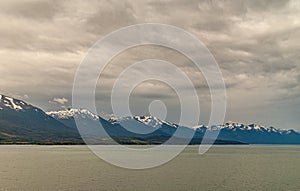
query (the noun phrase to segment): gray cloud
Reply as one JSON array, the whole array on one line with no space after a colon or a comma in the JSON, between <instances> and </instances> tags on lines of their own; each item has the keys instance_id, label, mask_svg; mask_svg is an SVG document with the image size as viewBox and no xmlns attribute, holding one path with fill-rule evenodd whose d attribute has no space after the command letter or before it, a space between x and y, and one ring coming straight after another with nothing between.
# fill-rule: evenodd
<instances>
[{"instance_id":1,"label":"gray cloud","mask_svg":"<svg viewBox=\"0 0 300 191\"><path fill-rule=\"evenodd\" d=\"M29 19L38 20L51 19L55 16L56 10L56 6L54 2L55 1L50 1L44 0L46 1L1 1L0 5L1 5L2 9L2 13L6 14L13 17L18 17L22 19L26 18Z\"/></svg>"},{"instance_id":2,"label":"gray cloud","mask_svg":"<svg viewBox=\"0 0 300 191\"><path fill-rule=\"evenodd\" d=\"M227 120L256 121L268 126L273 116L279 117L282 113L282 122L286 116L289 112L289 124L278 122L274 125L298 128L295 124L300 121L297 116L290 116L290 112L278 111L278 105L284 104L285 110L299 104L300 80L299 48L300 36L300 4L298 0L282 1L266 1L262 0L236 1L192 0L187 2L179 0L163 1L158 0L144 1L129 0L125 1L55 1L18 1L0 1L0 85L2 93L10 95L27 95L26 100L47 110L56 109L57 105L47 103L55 97L71 100L72 85L76 70L89 47L106 34L121 27L137 23L154 22L169 24L180 27L190 32L205 43L215 57L222 71L227 86L229 107ZM119 74L132 63L140 60L153 58L165 60L173 63L181 69L191 78L203 103L204 117L210 112L209 101L209 94L206 82L202 75L188 59L174 51L162 48L148 46L135 48L128 50L114 58L99 79L97 97L101 100L98 107L109 108L109 97L113 83ZM137 103L143 103L144 99L152 98L171 99L175 98L168 90L164 90L158 87L155 91L147 89L147 83L136 92ZM270 113L269 118L264 119L256 114L264 111ZM244 110L248 110L247 115L240 115Z\"/></svg>"}]
</instances>

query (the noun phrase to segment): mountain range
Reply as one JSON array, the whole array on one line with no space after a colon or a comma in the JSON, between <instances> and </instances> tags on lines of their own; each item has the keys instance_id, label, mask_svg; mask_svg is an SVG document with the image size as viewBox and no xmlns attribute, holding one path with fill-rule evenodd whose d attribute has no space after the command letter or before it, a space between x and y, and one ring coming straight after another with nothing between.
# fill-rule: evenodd
<instances>
[{"instance_id":1,"label":"mountain range","mask_svg":"<svg viewBox=\"0 0 300 191\"><path fill-rule=\"evenodd\" d=\"M204 125L200 125L195 127L183 127L173 123L159 119L153 116L138 116L118 118L113 117L106 119L92 113L85 109L69 109L58 111L45 112L38 108L23 101L4 95L0 95L0 144L84 144L76 126L75 119L82 119L84 127L80 132L82 135L86 133L89 137L88 143L97 144L114 144L114 142L108 139L98 130L97 125L100 122L108 135L117 142L123 144L159 144L163 143L171 138L178 129L181 133L176 135L171 144L184 144L189 136L194 135L189 144L200 144L204 135L208 131L213 132L218 130L220 132L215 144L300 144L300 133L294 130L284 130L273 127L265 127L260 125L252 124L245 125L245 124L233 122L228 122L224 124L209 127ZM95 137L89 135L94 135L95 133Z\"/></svg>"}]
</instances>

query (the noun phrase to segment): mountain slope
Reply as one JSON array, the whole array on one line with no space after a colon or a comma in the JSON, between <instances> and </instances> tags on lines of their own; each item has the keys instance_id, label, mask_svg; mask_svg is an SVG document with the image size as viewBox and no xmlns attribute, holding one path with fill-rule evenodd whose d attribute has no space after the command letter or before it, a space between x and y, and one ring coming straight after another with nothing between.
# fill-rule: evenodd
<instances>
[{"instance_id":1,"label":"mountain slope","mask_svg":"<svg viewBox=\"0 0 300 191\"><path fill-rule=\"evenodd\" d=\"M80 140L78 133L70 128L59 122L38 108L26 103L26 102L3 95L0 95L0 142L6 142L4 141L15 142L25 142L34 143L51 142L72 141L76 141Z\"/></svg>"},{"instance_id":2,"label":"mountain slope","mask_svg":"<svg viewBox=\"0 0 300 191\"><path fill-rule=\"evenodd\" d=\"M120 119L113 118L106 120L92 113L85 109L67 109L69 110L51 111L46 113L72 129L78 129L76 124L75 119L81 119L81 123L83 124L83 128L80 133L86 133L87 136L91 136L93 129L99 128L98 123L100 122L103 127L108 134L112 137L117 138L144 138L147 136L169 136L169 134L160 131L155 127L147 124L141 123L132 118L127 117ZM102 132L95 132L101 139L101 134L105 134ZM158 132L154 133L156 129Z\"/></svg>"}]
</instances>

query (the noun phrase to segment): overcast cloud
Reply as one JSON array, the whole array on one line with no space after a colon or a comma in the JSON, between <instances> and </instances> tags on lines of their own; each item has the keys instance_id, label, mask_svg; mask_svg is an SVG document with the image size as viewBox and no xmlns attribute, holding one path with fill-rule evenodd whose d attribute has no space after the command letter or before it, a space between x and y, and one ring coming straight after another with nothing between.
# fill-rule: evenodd
<instances>
[{"instance_id":1,"label":"overcast cloud","mask_svg":"<svg viewBox=\"0 0 300 191\"><path fill-rule=\"evenodd\" d=\"M67 107L71 100L72 86L76 70L88 49L98 40L105 35L119 28L133 24L151 22L168 24L180 27L190 32L204 42L216 59L222 71L227 86L228 106L226 120L236 121L248 123L254 122L268 126L273 125L280 128L294 128L300 130L300 62L300 1L296 0L284 1L265 1L261 0L239 1L201 1L195 0L185 1L179 0L157 1L62 1L32 0L14 1L0 1L0 93L5 94L23 99L46 110L59 109L63 105ZM196 88L201 101L201 122L206 123L208 119L210 110L208 89L205 80L188 59L174 51L159 47L148 46L131 49L117 56L106 69L99 81L96 98L99 113L110 112L109 105L111 87L119 74L130 64L141 60L153 58L166 60L175 64L179 67L190 77ZM169 112L168 119L175 122L179 115L177 95L164 84L156 82L147 82L137 87L132 97L134 113L146 114L148 104L154 99L160 99L166 102Z\"/></svg>"}]
</instances>

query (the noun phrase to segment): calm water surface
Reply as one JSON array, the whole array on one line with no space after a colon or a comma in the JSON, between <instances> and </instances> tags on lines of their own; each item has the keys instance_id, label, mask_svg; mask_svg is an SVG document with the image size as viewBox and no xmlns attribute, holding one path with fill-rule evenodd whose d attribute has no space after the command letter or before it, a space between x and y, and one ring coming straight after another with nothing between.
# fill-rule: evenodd
<instances>
[{"instance_id":1,"label":"calm water surface","mask_svg":"<svg viewBox=\"0 0 300 191\"><path fill-rule=\"evenodd\" d=\"M218 190L222 191L261 190L268 190L272 191L281 190L300 190L300 146L216 146L204 155L197 155L197 147L189 147L179 156L170 162L162 166L156 168L145 170L129 170L118 168L107 163L98 158L84 146L0 146L0 190L130 190L153 190L157 191L162 190Z\"/></svg>"}]
</instances>

